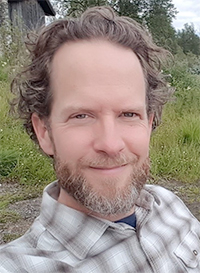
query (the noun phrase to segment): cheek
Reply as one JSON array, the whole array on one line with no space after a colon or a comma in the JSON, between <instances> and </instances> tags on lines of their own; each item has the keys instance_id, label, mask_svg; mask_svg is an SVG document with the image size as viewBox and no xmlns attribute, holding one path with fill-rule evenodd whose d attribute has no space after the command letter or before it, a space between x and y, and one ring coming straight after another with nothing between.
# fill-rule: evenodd
<instances>
[{"instance_id":1,"label":"cheek","mask_svg":"<svg viewBox=\"0 0 200 273\"><path fill-rule=\"evenodd\" d=\"M149 153L149 146L150 138L148 133L146 132L140 132L138 131L137 133L133 134L131 138L129 138L129 150L133 153L139 156L140 157L147 157Z\"/></svg>"},{"instance_id":2,"label":"cheek","mask_svg":"<svg viewBox=\"0 0 200 273\"><path fill-rule=\"evenodd\" d=\"M57 155L59 156L61 160L68 161L72 161L80 158L86 154L87 154L89 145L89 137L87 137L87 135L75 132L68 130L58 130L54 135L54 142Z\"/></svg>"}]
</instances>

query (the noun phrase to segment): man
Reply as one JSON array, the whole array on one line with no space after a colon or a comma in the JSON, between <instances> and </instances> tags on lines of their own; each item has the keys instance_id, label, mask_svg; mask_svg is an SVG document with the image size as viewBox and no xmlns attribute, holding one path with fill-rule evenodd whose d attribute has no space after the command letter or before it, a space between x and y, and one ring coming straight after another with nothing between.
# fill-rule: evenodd
<instances>
[{"instance_id":1,"label":"man","mask_svg":"<svg viewBox=\"0 0 200 273\"><path fill-rule=\"evenodd\" d=\"M40 215L26 234L20 238L2 247L0 253L0 272L80 272L84 273L117 272L163 273L200 272L200 224L191 214L179 198L161 187L145 185L149 174L149 144L151 132L160 122L162 107L167 100L169 91L167 85L163 80L160 71L161 58L166 52L152 43L147 33L133 20L116 16L110 8L90 8L77 19L67 19L55 22L45 28L30 46L31 62L24 72L13 83L12 88L18 95L17 105L27 131L47 155L53 157L58 181L51 183L44 191Z\"/></svg>"}]
</instances>

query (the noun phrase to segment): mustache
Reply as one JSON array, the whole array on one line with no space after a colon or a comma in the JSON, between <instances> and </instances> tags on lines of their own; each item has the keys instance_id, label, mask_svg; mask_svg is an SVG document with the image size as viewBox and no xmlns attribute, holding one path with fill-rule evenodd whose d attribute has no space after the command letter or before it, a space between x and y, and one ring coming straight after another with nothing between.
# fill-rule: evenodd
<instances>
[{"instance_id":1,"label":"mustache","mask_svg":"<svg viewBox=\"0 0 200 273\"><path fill-rule=\"evenodd\" d=\"M110 157L106 155L102 154L103 155L98 155L94 158L85 158L85 157L78 160L77 165L75 170L71 170L71 174L69 171L70 162L62 162L59 157L55 156L53 163L54 170L58 173L59 173L61 167L65 166L65 171L69 176L73 176L74 172L79 171L82 169L89 168L87 167L94 168L112 168L121 166L129 164L132 165L133 169L138 171L143 169L144 168L146 173L149 173L150 165L150 160L148 155L144 161L140 162L138 156L133 154L131 155L119 154L114 157Z\"/></svg>"},{"instance_id":2,"label":"mustache","mask_svg":"<svg viewBox=\"0 0 200 273\"><path fill-rule=\"evenodd\" d=\"M118 166L121 166L129 164L136 164L138 161L138 157L136 156L129 156L122 154L121 154L114 157L110 157L106 155L99 155L92 159L80 159L79 162L79 166L85 167L98 168L110 168Z\"/></svg>"}]
</instances>

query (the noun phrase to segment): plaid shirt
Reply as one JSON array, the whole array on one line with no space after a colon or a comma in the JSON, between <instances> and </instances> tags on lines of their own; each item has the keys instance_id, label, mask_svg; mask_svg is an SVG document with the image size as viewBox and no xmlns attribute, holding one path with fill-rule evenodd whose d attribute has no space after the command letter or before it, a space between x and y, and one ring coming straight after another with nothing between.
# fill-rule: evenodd
<instances>
[{"instance_id":1,"label":"plaid shirt","mask_svg":"<svg viewBox=\"0 0 200 273\"><path fill-rule=\"evenodd\" d=\"M136 230L130 226L124 223L115 223L105 220L98 219L84 214L61 204L56 201L59 191L58 184L55 182L48 186L44 191L43 199L40 216L37 218L28 232L20 238L12 242L1 247L0 252L0 272L25 273L23 272L36 273L44 272L53 273L59 272L100 273L171 273L180 273L184 272L195 273L200 273L200 224L191 214L179 198L172 193L165 189L160 187L147 185L142 191L136 207L137 226Z\"/></svg>"}]
</instances>

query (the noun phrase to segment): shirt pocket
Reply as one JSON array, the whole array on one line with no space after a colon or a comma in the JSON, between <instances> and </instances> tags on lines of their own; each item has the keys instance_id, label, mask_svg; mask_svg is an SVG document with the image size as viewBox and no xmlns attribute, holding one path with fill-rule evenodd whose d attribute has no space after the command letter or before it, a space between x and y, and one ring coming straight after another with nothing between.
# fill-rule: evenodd
<instances>
[{"instance_id":1,"label":"shirt pocket","mask_svg":"<svg viewBox=\"0 0 200 273\"><path fill-rule=\"evenodd\" d=\"M190 231L185 237L174 252L177 257L183 262L187 269L188 268L193 268L191 269L199 268L199 271L197 272L200 272L200 240L198 236L194 232Z\"/></svg>"}]
</instances>

